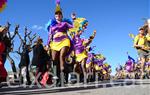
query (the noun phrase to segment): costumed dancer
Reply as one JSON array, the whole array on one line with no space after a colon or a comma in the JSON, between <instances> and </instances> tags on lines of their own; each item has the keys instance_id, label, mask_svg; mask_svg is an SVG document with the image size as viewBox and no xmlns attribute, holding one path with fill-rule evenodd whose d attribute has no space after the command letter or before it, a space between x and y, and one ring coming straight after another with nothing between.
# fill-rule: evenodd
<instances>
[{"instance_id":1,"label":"costumed dancer","mask_svg":"<svg viewBox=\"0 0 150 95\"><path fill-rule=\"evenodd\" d=\"M145 78L146 76L149 80L150 76L150 62L147 62L145 65Z\"/></svg>"},{"instance_id":2,"label":"costumed dancer","mask_svg":"<svg viewBox=\"0 0 150 95\"><path fill-rule=\"evenodd\" d=\"M142 74L141 59L139 58L138 58L136 63L134 67L134 71L135 79L140 79L140 78Z\"/></svg>"},{"instance_id":3,"label":"costumed dancer","mask_svg":"<svg viewBox=\"0 0 150 95\"><path fill-rule=\"evenodd\" d=\"M128 77L130 78L134 78L133 74L134 70L134 67L135 61L132 57L128 55L128 60L125 65L125 69Z\"/></svg>"},{"instance_id":4,"label":"costumed dancer","mask_svg":"<svg viewBox=\"0 0 150 95\"><path fill-rule=\"evenodd\" d=\"M90 52L91 51L92 51L94 47L87 46L89 47L86 48L87 54L88 52L88 57L86 61L86 69L88 76L88 81L93 81L94 79L94 74L93 76L94 72L94 63L93 65L94 57L94 53Z\"/></svg>"},{"instance_id":5,"label":"costumed dancer","mask_svg":"<svg viewBox=\"0 0 150 95\"><path fill-rule=\"evenodd\" d=\"M83 39L80 37L86 28L88 24L88 21L84 18L76 18L76 15L74 14L72 14L72 16L74 28L70 29L69 31L72 37L74 48L75 56L76 64L74 65L74 69L78 66L82 65L81 66L82 70L80 71L82 72L81 75L81 81L82 81L86 82L83 80L86 80L86 72L87 74L86 68L86 64L87 56L86 47L89 46L89 45L92 41L94 38L96 34L96 32L95 30L92 36L91 35L89 39Z\"/></svg>"},{"instance_id":6,"label":"costumed dancer","mask_svg":"<svg viewBox=\"0 0 150 95\"><path fill-rule=\"evenodd\" d=\"M92 68L94 59L94 53L90 52L91 51L92 51L95 46L93 47L89 46L86 48L87 54L88 52L88 57L86 62L86 66L87 72L91 72L91 70L93 67Z\"/></svg>"},{"instance_id":7,"label":"costumed dancer","mask_svg":"<svg viewBox=\"0 0 150 95\"><path fill-rule=\"evenodd\" d=\"M106 58L101 54L95 54L94 59L94 68L96 72L99 71L97 72L101 71L101 70L103 66L103 62L104 62Z\"/></svg>"},{"instance_id":8,"label":"costumed dancer","mask_svg":"<svg viewBox=\"0 0 150 95\"><path fill-rule=\"evenodd\" d=\"M63 84L63 78L61 78L60 77L60 72L63 72L64 70L65 58L69 50L71 45L70 40L67 33L68 29L73 27L72 24L72 22L67 19L63 19L63 16L62 11L60 7L60 0L56 0L56 7L55 14L55 18L50 21L47 28L49 32L49 37L48 44L51 50L51 54L53 62L54 63L53 66L54 75L58 77L54 77L54 78L58 78L57 85L60 86L60 81L63 86L62 82ZM62 81L60 80L61 79L62 79Z\"/></svg>"},{"instance_id":9,"label":"costumed dancer","mask_svg":"<svg viewBox=\"0 0 150 95\"><path fill-rule=\"evenodd\" d=\"M97 74L98 72L98 78L101 80L105 79L104 78L104 73L106 73L102 71L104 71L103 66L103 62L104 62L106 58L101 54L95 54L94 59L94 76L96 72Z\"/></svg>"},{"instance_id":10,"label":"costumed dancer","mask_svg":"<svg viewBox=\"0 0 150 95\"><path fill-rule=\"evenodd\" d=\"M115 76L115 79L125 79L126 75L125 73L124 66L120 65L118 65L116 69L117 72Z\"/></svg>"},{"instance_id":11,"label":"costumed dancer","mask_svg":"<svg viewBox=\"0 0 150 95\"><path fill-rule=\"evenodd\" d=\"M93 53L88 53L88 57L86 62L86 66L87 72L90 72L88 73L92 72L92 67L93 63L94 55Z\"/></svg>"},{"instance_id":12,"label":"costumed dancer","mask_svg":"<svg viewBox=\"0 0 150 95\"><path fill-rule=\"evenodd\" d=\"M109 80L110 79L111 67L106 61L103 65L103 70L102 70L104 77L105 80Z\"/></svg>"},{"instance_id":13,"label":"costumed dancer","mask_svg":"<svg viewBox=\"0 0 150 95\"><path fill-rule=\"evenodd\" d=\"M7 73L7 72L4 66L4 61L3 54L5 51L6 50L6 46L4 42L3 37L6 33L7 32L6 27L0 27L0 83L4 81L6 81Z\"/></svg>"}]
</instances>

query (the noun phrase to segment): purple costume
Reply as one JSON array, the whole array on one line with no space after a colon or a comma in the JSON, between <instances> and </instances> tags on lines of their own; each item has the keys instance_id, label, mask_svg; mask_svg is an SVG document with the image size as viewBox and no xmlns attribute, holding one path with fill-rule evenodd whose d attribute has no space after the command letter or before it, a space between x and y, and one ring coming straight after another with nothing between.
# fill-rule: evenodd
<instances>
[{"instance_id":1,"label":"purple costume","mask_svg":"<svg viewBox=\"0 0 150 95\"><path fill-rule=\"evenodd\" d=\"M92 62L94 57L93 54L94 53L88 53L88 57L86 63L87 64L91 63Z\"/></svg>"},{"instance_id":2,"label":"purple costume","mask_svg":"<svg viewBox=\"0 0 150 95\"><path fill-rule=\"evenodd\" d=\"M59 23L55 23L55 25L50 25L49 28L49 35L48 44L52 39L52 41L57 42L59 42L66 38L68 38L68 36L64 35L60 37L54 38L53 37L56 33L61 32L67 32L68 29L74 27L72 25L66 22L61 21L63 22Z\"/></svg>"},{"instance_id":3,"label":"purple costume","mask_svg":"<svg viewBox=\"0 0 150 95\"><path fill-rule=\"evenodd\" d=\"M148 62L144 65L149 66L150 66L150 62Z\"/></svg>"},{"instance_id":4,"label":"purple costume","mask_svg":"<svg viewBox=\"0 0 150 95\"><path fill-rule=\"evenodd\" d=\"M79 35L75 35L75 37L73 39L74 46L75 54L79 54L83 52L85 50L85 46L83 45L84 39L81 39Z\"/></svg>"},{"instance_id":5,"label":"purple costume","mask_svg":"<svg viewBox=\"0 0 150 95\"><path fill-rule=\"evenodd\" d=\"M126 63L126 65L125 69L129 72L131 72L133 68L133 64L132 60L128 60Z\"/></svg>"}]
</instances>

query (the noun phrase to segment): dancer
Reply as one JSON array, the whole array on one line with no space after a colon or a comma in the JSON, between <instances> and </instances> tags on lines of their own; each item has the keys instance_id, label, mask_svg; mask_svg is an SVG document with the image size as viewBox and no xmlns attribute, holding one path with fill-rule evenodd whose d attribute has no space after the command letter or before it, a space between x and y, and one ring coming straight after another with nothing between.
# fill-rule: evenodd
<instances>
[{"instance_id":1,"label":"dancer","mask_svg":"<svg viewBox=\"0 0 150 95\"><path fill-rule=\"evenodd\" d=\"M51 20L48 26L49 36L48 44L49 44L51 50L51 54L53 62L54 75L58 77L59 79L57 82L58 85L60 86L60 72L64 72L64 70L65 58L68 52L71 45L70 42L70 40L67 33L68 29L73 27L71 21L70 21L67 19L63 19L63 16L62 11L60 7L60 2L61 1L57 0L56 5L55 18ZM61 77L62 81L64 80Z\"/></svg>"},{"instance_id":2,"label":"dancer","mask_svg":"<svg viewBox=\"0 0 150 95\"><path fill-rule=\"evenodd\" d=\"M80 75L81 81L87 82L85 81L86 79L86 74L87 76L86 72L87 74L86 67L86 62L88 55L86 51L86 47L89 46L89 45L92 41L94 38L96 34L96 30L94 30L92 37L91 35L89 39L83 39L80 37L85 30L88 24L88 21L84 18L76 18L76 14L75 13L71 14L71 15L73 22L74 27L69 30L71 36L73 41L74 49L76 64L74 66L74 71L78 65L78 67L80 67L79 64L80 64L82 69L81 73L82 71L81 77Z\"/></svg>"}]
</instances>

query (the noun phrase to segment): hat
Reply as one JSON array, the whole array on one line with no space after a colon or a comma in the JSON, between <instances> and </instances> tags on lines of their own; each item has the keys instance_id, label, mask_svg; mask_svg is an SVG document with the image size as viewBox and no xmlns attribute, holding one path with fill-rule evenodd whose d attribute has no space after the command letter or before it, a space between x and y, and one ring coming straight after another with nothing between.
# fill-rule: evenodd
<instances>
[{"instance_id":1,"label":"hat","mask_svg":"<svg viewBox=\"0 0 150 95\"><path fill-rule=\"evenodd\" d=\"M38 37L37 40L37 42L43 42L42 38Z\"/></svg>"},{"instance_id":2,"label":"hat","mask_svg":"<svg viewBox=\"0 0 150 95\"><path fill-rule=\"evenodd\" d=\"M62 10L60 6L60 0L56 0L56 5L55 14L59 13L62 14Z\"/></svg>"},{"instance_id":3,"label":"hat","mask_svg":"<svg viewBox=\"0 0 150 95\"><path fill-rule=\"evenodd\" d=\"M0 32L4 32L2 31L6 30L6 27L0 27Z\"/></svg>"},{"instance_id":4,"label":"hat","mask_svg":"<svg viewBox=\"0 0 150 95\"><path fill-rule=\"evenodd\" d=\"M139 30L144 30L144 28L142 27L140 27Z\"/></svg>"}]
</instances>

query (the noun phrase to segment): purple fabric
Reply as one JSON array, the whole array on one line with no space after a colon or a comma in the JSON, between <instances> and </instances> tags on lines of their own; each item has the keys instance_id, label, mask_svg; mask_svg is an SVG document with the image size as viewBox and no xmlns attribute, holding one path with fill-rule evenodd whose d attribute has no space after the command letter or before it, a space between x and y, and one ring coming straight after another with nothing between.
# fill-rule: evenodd
<instances>
[{"instance_id":1,"label":"purple fabric","mask_svg":"<svg viewBox=\"0 0 150 95\"><path fill-rule=\"evenodd\" d=\"M86 64L89 64L91 61L92 60L88 58L86 62Z\"/></svg>"},{"instance_id":2,"label":"purple fabric","mask_svg":"<svg viewBox=\"0 0 150 95\"><path fill-rule=\"evenodd\" d=\"M84 51L84 47L80 46L75 48L75 53L78 54L82 53Z\"/></svg>"},{"instance_id":3,"label":"purple fabric","mask_svg":"<svg viewBox=\"0 0 150 95\"><path fill-rule=\"evenodd\" d=\"M102 68L107 71L108 71L109 68L105 67Z\"/></svg>"},{"instance_id":4,"label":"purple fabric","mask_svg":"<svg viewBox=\"0 0 150 95\"><path fill-rule=\"evenodd\" d=\"M95 57L94 61L94 64L97 64L99 66L103 66L103 61L104 63L105 58L101 59L97 59Z\"/></svg>"},{"instance_id":5,"label":"purple fabric","mask_svg":"<svg viewBox=\"0 0 150 95\"><path fill-rule=\"evenodd\" d=\"M99 60L98 63L99 66L103 65L103 60Z\"/></svg>"},{"instance_id":6,"label":"purple fabric","mask_svg":"<svg viewBox=\"0 0 150 95\"><path fill-rule=\"evenodd\" d=\"M126 63L126 65L132 65L134 63L130 60L129 59Z\"/></svg>"},{"instance_id":7,"label":"purple fabric","mask_svg":"<svg viewBox=\"0 0 150 95\"><path fill-rule=\"evenodd\" d=\"M150 66L150 62L148 62L147 61L146 66Z\"/></svg>"},{"instance_id":8,"label":"purple fabric","mask_svg":"<svg viewBox=\"0 0 150 95\"><path fill-rule=\"evenodd\" d=\"M95 56L91 53L88 53L88 58L93 58Z\"/></svg>"},{"instance_id":9,"label":"purple fabric","mask_svg":"<svg viewBox=\"0 0 150 95\"><path fill-rule=\"evenodd\" d=\"M86 63L86 64L90 64L88 63L92 62L93 57L94 57L92 53L88 53L88 57Z\"/></svg>"},{"instance_id":10,"label":"purple fabric","mask_svg":"<svg viewBox=\"0 0 150 95\"><path fill-rule=\"evenodd\" d=\"M82 53L85 49L85 47L83 45L83 39L80 38L80 36L76 35L73 40L74 44L75 53L78 54Z\"/></svg>"},{"instance_id":11,"label":"purple fabric","mask_svg":"<svg viewBox=\"0 0 150 95\"><path fill-rule=\"evenodd\" d=\"M128 72L132 72L131 71L133 67L132 64L134 63L130 60L129 59L126 63L126 69Z\"/></svg>"},{"instance_id":12,"label":"purple fabric","mask_svg":"<svg viewBox=\"0 0 150 95\"><path fill-rule=\"evenodd\" d=\"M60 0L56 0L56 4L60 4Z\"/></svg>"},{"instance_id":13,"label":"purple fabric","mask_svg":"<svg viewBox=\"0 0 150 95\"><path fill-rule=\"evenodd\" d=\"M132 70L132 66L126 66L126 70L129 72L133 71Z\"/></svg>"},{"instance_id":14,"label":"purple fabric","mask_svg":"<svg viewBox=\"0 0 150 95\"><path fill-rule=\"evenodd\" d=\"M51 27L52 34L56 34L58 32L67 32L68 29L74 27L66 22L62 22L57 24L56 25Z\"/></svg>"},{"instance_id":15,"label":"purple fabric","mask_svg":"<svg viewBox=\"0 0 150 95\"><path fill-rule=\"evenodd\" d=\"M103 66L103 63L98 63L98 66Z\"/></svg>"},{"instance_id":16,"label":"purple fabric","mask_svg":"<svg viewBox=\"0 0 150 95\"><path fill-rule=\"evenodd\" d=\"M53 39L54 42L59 42L68 37L66 35L62 35L64 36L58 37Z\"/></svg>"},{"instance_id":17,"label":"purple fabric","mask_svg":"<svg viewBox=\"0 0 150 95\"><path fill-rule=\"evenodd\" d=\"M92 60L94 57L92 53L88 53L88 57L86 63L86 64L90 64L88 63L92 62Z\"/></svg>"},{"instance_id":18,"label":"purple fabric","mask_svg":"<svg viewBox=\"0 0 150 95\"><path fill-rule=\"evenodd\" d=\"M50 42L53 37L52 36L59 32L67 32L68 29L74 27L72 25L66 22L62 22L58 24L53 25L55 26L50 26L48 38L48 40L47 44L49 45Z\"/></svg>"}]
</instances>

